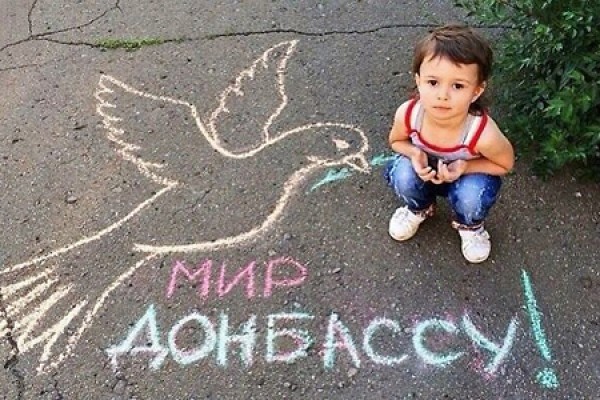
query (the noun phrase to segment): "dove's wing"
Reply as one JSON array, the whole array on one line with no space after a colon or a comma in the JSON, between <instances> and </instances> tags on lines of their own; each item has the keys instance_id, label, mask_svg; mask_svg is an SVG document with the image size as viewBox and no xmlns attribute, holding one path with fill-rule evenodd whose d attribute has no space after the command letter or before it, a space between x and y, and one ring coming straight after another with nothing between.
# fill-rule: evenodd
<instances>
[{"instance_id":1,"label":"dove's wing","mask_svg":"<svg viewBox=\"0 0 600 400\"><path fill-rule=\"evenodd\" d=\"M276 135L271 130L273 123L287 105L288 100L285 90L284 79L288 60L294 51L297 41L288 41L275 45L267 50L255 61L238 75L234 82L221 93L218 106L212 113L207 122L207 129L213 140L218 146L235 155L241 155L246 152L253 152L266 146L276 139Z\"/></svg>"},{"instance_id":2,"label":"dove's wing","mask_svg":"<svg viewBox=\"0 0 600 400\"><path fill-rule=\"evenodd\" d=\"M95 95L97 102L97 113L101 116L108 139L117 145L119 156L135 164L142 174L156 182L166 185L177 183L185 180L185 171L197 172L201 165L200 159L214 152L213 145L204 127L197 116L196 108L187 102L165 96L159 96L136 89L109 75L101 75Z\"/></svg>"}]
</instances>

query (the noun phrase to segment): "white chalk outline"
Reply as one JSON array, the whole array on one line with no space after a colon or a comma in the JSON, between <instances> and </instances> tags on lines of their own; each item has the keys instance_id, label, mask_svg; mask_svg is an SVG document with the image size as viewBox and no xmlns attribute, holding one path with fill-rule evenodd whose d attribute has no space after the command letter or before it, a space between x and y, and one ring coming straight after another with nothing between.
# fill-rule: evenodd
<instances>
[{"instance_id":1,"label":"white chalk outline","mask_svg":"<svg viewBox=\"0 0 600 400\"><path fill-rule=\"evenodd\" d=\"M0 321L0 335L10 334L15 341L20 352L25 353L44 343L36 372L45 373L55 369L72 353L84 332L93 324L94 318L110 294L145 263L163 254L209 251L238 246L256 238L270 230L281 217L297 189L314 170L343 165L368 174L370 166L365 157L369 147L366 134L358 128L348 124L329 122L312 123L274 134L269 129L288 103L284 79L287 63L297 44L297 39L280 43L266 50L251 66L240 73L233 84L229 85L219 96L219 105L212 113L206 125L202 122L196 107L185 101L140 91L109 75L101 75L95 95L97 102L96 112L102 117L107 138L118 146L117 153L123 159L132 162L141 174L164 187L151 197L143 201L124 217L94 234L35 258L0 270L0 276L33 267L34 276L0 288L0 294L6 305L6 313ZM166 193L184 184L160 175L163 164L147 162L133 154L139 147L122 139L124 131L115 125L122 120L109 114L109 110L117 107L104 99L102 95L115 92L106 84L112 84L131 94L155 101L160 101L187 108L195 121L197 128L211 146L225 158L239 159L251 157L267 147L294 134L310 130L335 127L352 131L362 139L359 150L336 160L310 159L312 163L294 172L283 186L283 192L274 209L261 224L241 234L206 242L158 246L134 243L134 249L147 254L114 280L101 294L92 306L87 298L79 302L59 321L32 338L40 318L73 289L73 284L62 284L54 273L55 266L46 267L41 273L38 269L56 257L98 240L118 229ZM276 79L281 102L267 120L261 132L263 142L251 150L236 152L226 149L220 140L217 128L219 118L228 113L227 102L230 95L243 96L244 79L254 79L260 68L269 69L271 57L283 48L285 54L276 66ZM83 321L68 340L66 348L57 355L51 349L74 318L87 307L91 307L85 314ZM53 293L35 310L27 314L25 307L53 289ZM342 140L337 140L335 144L339 150L350 147ZM13 326L9 328L7 320L13 320ZM22 290L29 290L28 294L22 296Z\"/></svg>"}]
</instances>

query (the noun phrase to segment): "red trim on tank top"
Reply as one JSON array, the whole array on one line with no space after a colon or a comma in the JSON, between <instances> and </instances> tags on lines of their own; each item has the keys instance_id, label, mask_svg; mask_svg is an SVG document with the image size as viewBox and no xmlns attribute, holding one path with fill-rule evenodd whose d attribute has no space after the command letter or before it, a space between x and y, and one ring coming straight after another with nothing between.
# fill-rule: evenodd
<instances>
[{"instance_id":1,"label":"red trim on tank top","mask_svg":"<svg viewBox=\"0 0 600 400\"><path fill-rule=\"evenodd\" d=\"M487 113L483 112L480 123L478 129L469 143L467 147L470 153L474 155L478 154L477 153L475 149L477 142L482 134L484 129L487 124L488 118Z\"/></svg>"},{"instance_id":2,"label":"red trim on tank top","mask_svg":"<svg viewBox=\"0 0 600 400\"><path fill-rule=\"evenodd\" d=\"M411 126L411 119L413 110L418 100L419 99L412 99L410 102L405 114L405 125L408 132L410 132L414 130Z\"/></svg>"}]
</instances>

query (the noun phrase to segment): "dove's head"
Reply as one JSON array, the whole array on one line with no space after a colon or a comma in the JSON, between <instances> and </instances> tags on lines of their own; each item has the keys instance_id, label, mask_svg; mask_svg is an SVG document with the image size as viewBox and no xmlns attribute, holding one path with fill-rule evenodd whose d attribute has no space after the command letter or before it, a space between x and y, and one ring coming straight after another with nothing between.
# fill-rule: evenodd
<instances>
[{"instance_id":1,"label":"dove's head","mask_svg":"<svg viewBox=\"0 0 600 400\"><path fill-rule=\"evenodd\" d=\"M364 132L350 125L331 123L321 123L310 126L317 135L318 143L307 158L313 163L325 166L329 166L348 167L359 172L370 173L370 166L367 160L366 155L368 148L368 141Z\"/></svg>"}]
</instances>

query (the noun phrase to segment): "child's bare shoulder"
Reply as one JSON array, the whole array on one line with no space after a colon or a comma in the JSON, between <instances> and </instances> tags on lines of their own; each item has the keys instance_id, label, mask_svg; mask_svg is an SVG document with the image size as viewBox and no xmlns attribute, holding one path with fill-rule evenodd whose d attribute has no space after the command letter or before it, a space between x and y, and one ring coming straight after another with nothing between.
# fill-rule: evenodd
<instances>
[{"instance_id":1,"label":"child's bare shoulder","mask_svg":"<svg viewBox=\"0 0 600 400\"><path fill-rule=\"evenodd\" d=\"M498 152L502 153L506 152L511 153L513 152L512 145L508 139L494 120L488 116L487 122L481 135L476 144L476 150L484 155L491 152L494 153Z\"/></svg>"},{"instance_id":2,"label":"child's bare shoulder","mask_svg":"<svg viewBox=\"0 0 600 400\"><path fill-rule=\"evenodd\" d=\"M508 141L507 137L503 133L498 125L494 120L494 119L488 116L487 122L479 139L478 144L489 145L493 145L499 141Z\"/></svg>"},{"instance_id":3,"label":"child's bare shoulder","mask_svg":"<svg viewBox=\"0 0 600 400\"><path fill-rule=\"evenodd\" d=\"M399 106L396 111L392 128L390 132L390 142L401 140L406 140L409 135L409 128L407 124L407 114L409 111L411 100L408 100Z\"/></svg>"},{"instance_id":4,"label":"child's bare shoulder","mask_svg":"<svg viewBox=\"0 0 600 400\"><path fill-rule=\"evenodd\" d=\"M397 120L399 119L404 120L404 118L405 118L411 103L414 101L412 100L407 100L398 107L395 114L395 119Z\"/></svg>"}]
</instances>

